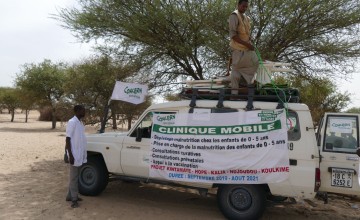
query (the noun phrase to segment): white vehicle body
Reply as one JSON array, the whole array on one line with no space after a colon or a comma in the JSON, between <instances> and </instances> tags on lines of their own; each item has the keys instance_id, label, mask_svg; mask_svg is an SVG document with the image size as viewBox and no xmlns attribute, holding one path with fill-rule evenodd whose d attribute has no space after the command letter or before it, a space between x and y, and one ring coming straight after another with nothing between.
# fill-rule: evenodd
<instances>
[{"instance_id":1,"label":"white vehicle body","mask_svg":"<svg viewBox=\"0 0 360 220\"><path fill-rule=\"evenodd\" d=\"M359 116L355 114L326 114L316 135L309 109L305 104L295 103L288 103L287 106L290 116L296 124L294 131L288 132L288 144L290 164L290 175L286 181L279 183L266 185L266 190L273 195L286 197L305 198L314 198L318 190L321 191L356 195L360 195L358 176L359 159L355 152L358 146L359 134ZM108 173L117 176L124 176L137 179L150 180L149 172L150 143L151 138L143 138L136 140L137 129L149 126L147 118L150 112L189 113L190 109L189 105L190 101L179 101L152 105L146 110L128 133L108 133L88 135L88 156L98 155L102 157ZM334 138L330 139L325 135L329 133L331 120L335 122L351 122L350 128L346 128L355 136L352 140L354 145L350 146L349 141L339 133L334 135L340 139L336 142ZM224 109L232 109L240 112L245 110L247 101L223 101ZM277 108L278 102L262 102L254 101L253 105L255 110L272 110ZM198 100L195 108L216 109L217 100ZM181 185L205 189L208 189L219 186L207 183L175 182ZM349 144L342 148L341 144ZM160 180L166 183L167 180Z\"/></svg>"}]
</instances>

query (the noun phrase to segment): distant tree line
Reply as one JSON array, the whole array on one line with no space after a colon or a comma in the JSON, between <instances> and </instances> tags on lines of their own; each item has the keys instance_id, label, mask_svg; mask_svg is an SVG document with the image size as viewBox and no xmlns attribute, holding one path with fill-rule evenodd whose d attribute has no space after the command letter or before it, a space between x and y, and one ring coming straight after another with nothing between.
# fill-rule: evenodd
<instances>
[{"instance_id":1,"label":"distant tree line","mask_svg":"<svg viewBox=\"0 0 360 220\"><path fill-rule=\"evenodd\" d=\"M151 103L151 97L147 98L146 102L138 105L117 101L110 102L110 115L104 116L104 109L110 99L114 85L116 80L125 81L130 81L134 80L134 75L137 68L131 66L121 65L114 62L110 57L99 57L89 58L72 65L67 65L63 63L52 63L49 59L37 64L24 64L21 73L17 75L15 82L15 88L0 88L0 110L6 109L11 115L11 121L14 121L14 114L16 109L22 109L26 114L25 122L27 122L28 114L31 109L38 109L40 112L40 120L52 121L52 128L56 128L56 121L66 121L73 115L72 108L75 104L82 104L89 110L85 122L88 124L96 124L103 120L107 121L111 118L111 124L115 130L118 123L127 124L129 130L132 123ZM336 86L330 79L317 77L303 78L292 76L285 77L280 75L273 78L277 84L287 84L292 87L300 89L301 102L309 105L315 125L319 121L325 112L339 112L345 109L350 102L350 94L346 92L342 93L338 91ZM164 95L168 101L179 100L175 92ZM358 108L353 108L348 111L354 113L359 111ZM137 78L135 82L144 83L150 82L142 82Z\"/></svg>"},{"instance_id":2,"label":"distant tree line","mask_svg":"<svg viewBox=\"0 0 360 220\"><path fill-rule=\"evenodd\" d=\"M26 112L26 122L28 113L31 109L38 109L40 112L40 120L50 120L52 123L52 129L56 128L57 121L65 121L73 116L72 108L76 104L81 104L85 106L88 112L84 123L91 124L96 124L105 118L106 121L112 118L112 127L116 129L118 123L127 124L129 130L132 123L142 112L146 108L152 103L150 95L144 103L136 105L119 101L112 101L110 104L110 115L104 116L104 110L111 96L116 80L125 81L131 81L131 76L134 69L130 67L115 63L109 57L92 57L72 65L68 65L63 63L53 63L49 59L37 64L35 63L23 65L21 73L17 75L15 82L15 88L0 88L0 108L8 110L11 115L11 121L14 120L15 109L19 108Z\"/></svg>"}]
</instances>

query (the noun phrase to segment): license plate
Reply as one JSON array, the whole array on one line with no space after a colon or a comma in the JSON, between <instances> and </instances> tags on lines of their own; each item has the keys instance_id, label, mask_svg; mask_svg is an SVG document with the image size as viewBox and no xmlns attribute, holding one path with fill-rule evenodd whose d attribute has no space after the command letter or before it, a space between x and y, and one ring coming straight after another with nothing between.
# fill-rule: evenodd
<instances>
[{"instance_id":1,"label":"license plate","mask_svg":"<svg viewBox=\"0 0 360 220\"><path fill-rule=\"evenodd\" d=\"M352 188L352 186L354 170L349 169L333 168L332 169L332 175L331 182L331 186L339 187Z\"/></svg>"}]
</instances>

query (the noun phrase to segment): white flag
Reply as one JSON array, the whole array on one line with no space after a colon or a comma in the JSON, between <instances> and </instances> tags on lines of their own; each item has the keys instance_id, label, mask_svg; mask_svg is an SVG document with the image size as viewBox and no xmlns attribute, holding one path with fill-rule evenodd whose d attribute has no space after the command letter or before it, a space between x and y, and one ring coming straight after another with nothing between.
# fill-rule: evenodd
<instances>
[{"instance_id":1,"label":"white flag","mask_svg":"<svg viewBox=\"0 0 360 220\"><path fill-rule=\"evenodd\" d=\"M139 104L145 101L145 97L147 94L148 88L146 85L130 83L126 83L118 81L117 80L111 97L111 100L119 100L129 102L135 104Z\"/></svg>"}]
</instances>

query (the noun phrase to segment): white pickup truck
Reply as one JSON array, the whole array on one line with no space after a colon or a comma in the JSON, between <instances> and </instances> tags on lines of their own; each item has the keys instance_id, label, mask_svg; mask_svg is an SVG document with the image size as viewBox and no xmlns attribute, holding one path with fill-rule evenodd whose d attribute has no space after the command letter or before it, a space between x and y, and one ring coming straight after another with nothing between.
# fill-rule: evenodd
<instances>
[{"instance_id":1,"label":"white pickup truck","mask_svg":"<svg viewBox=\"0 0 360 220\"><path fill-rule=\"evenodd\" d=\"M228 219L255 219L260 218L265 209L267 195L298 198L314 198L317 191L356 195L360 195L358 176L359 159L356 153L359 143L359 114L329 113L324 116L316 132L312 120L309 109L305 104L291 103L287 105L289 119L291 117L292 129L288 131L288 149L290 169L288 180L279 183L259 184L219 184L169 181L165 179L153 178L149 177L151 134L149 128L154 113L189 114L195 109L210 109L211 114L233 111L242 112L246 110L247 101L223 101L222 106L216 107L219 101L213 100L199 100L190 108L190 100L184 100L152 105L146 110L128 133L111 133L93 134L87 136L88 163L82 166L79 181L80 194L94 196L100 194L106 187L109 179L114 177L126 180L134 180L167 184L174 184L199 189L199 192L207 192L208 189L217 188L217 197L220 210ZM271 102L253 101L253 108L259 110L275 110L279 103Z\"/></svg>"}]
</instances>

